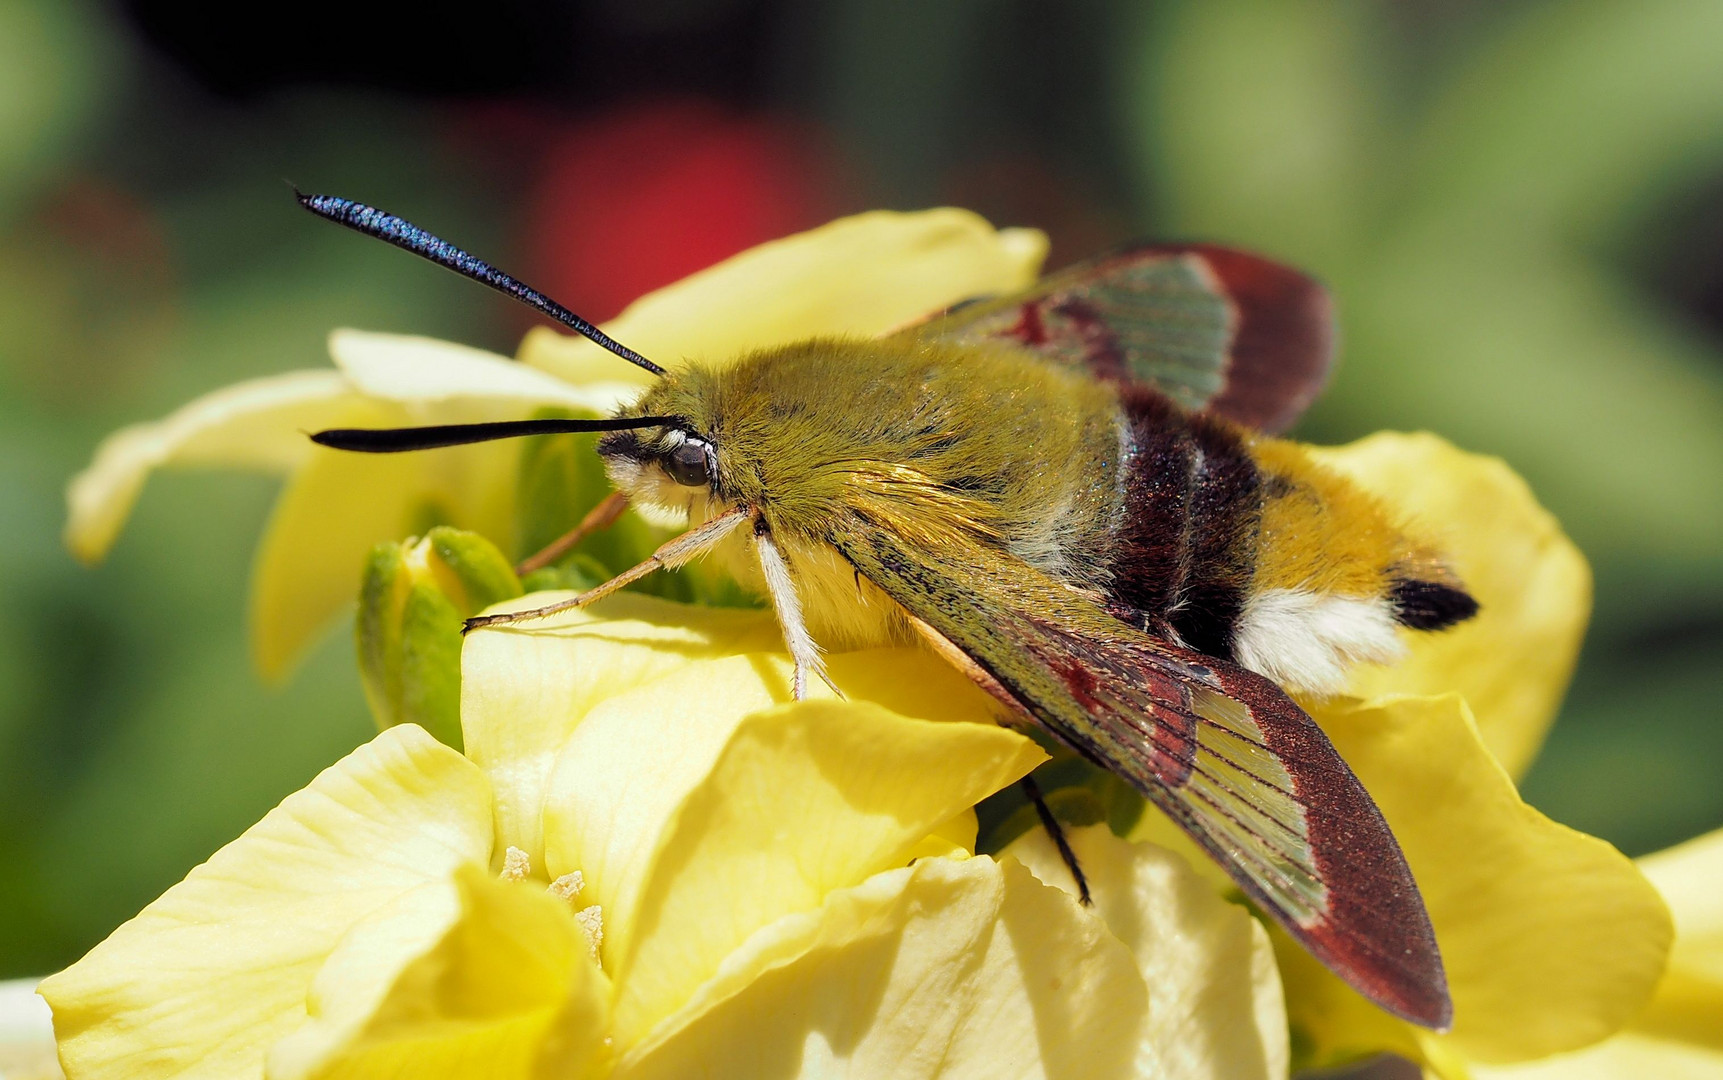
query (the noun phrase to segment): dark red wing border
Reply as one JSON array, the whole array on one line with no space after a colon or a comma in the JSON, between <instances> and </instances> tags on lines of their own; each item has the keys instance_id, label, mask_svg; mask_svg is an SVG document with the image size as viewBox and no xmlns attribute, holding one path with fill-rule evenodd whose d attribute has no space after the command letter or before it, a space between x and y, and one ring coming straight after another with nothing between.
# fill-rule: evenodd
<instances>
[{"instance_id":1,"label":"dark red wing border","mask_svg":"<svg viewBox=\"0 0 1723 1080\"><path fill-rule=\"evenodd\" d=\"M1373 800L1314 720L1269 679L1223 662L1207 661L1226 694L1248 706L1268 746L1286 766L1306 810L1310 841L1319 873L1329 888L1328 918L1309 927L1286 927L1319 959L1375 1002L1409 1021L1440 1031L1452 1026L1452 1006L1438 945L1424 904L1399 845Z\"/></svg>"}]
</instances>

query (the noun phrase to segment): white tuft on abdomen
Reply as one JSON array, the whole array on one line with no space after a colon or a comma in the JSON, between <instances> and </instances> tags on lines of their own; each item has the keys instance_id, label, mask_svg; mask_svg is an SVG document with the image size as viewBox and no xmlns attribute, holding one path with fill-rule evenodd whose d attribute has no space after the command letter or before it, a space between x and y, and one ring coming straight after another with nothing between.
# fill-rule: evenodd
<instances>
[{"instance_id":1,"label":"white tuft on abdomen","mask_svg":"<svg viewBox=\"0 0 1723 1080\"><path fill-rule=\"evenodd\" d=\"M1350 668L1358 662L1393 662L1405 653L1391 607L1385 599L1352 597L1297 589L1269 589L1249 598L1240 616L1234 636L1234 654L1241 665L1271 679L1286 689L1326 697L1343 691Z\"/></svg>"}]
</instances>

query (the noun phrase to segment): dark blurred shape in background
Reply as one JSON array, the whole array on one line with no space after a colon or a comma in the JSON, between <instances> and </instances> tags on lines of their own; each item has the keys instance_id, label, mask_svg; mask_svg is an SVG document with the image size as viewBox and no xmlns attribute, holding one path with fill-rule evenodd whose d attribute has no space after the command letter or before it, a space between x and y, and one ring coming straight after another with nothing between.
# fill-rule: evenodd
<instances>
[{"instance_id":1,"label":"dark blurred shape in background","mask_svg":"<svg viewBox=\"0 0 1723 1080\"><path fill-rule=\"evenodd\" d=\"M63 486L106 432L243 377L324 364L323 335L337 325L434 335L510 352L526 322L504 300L303 217L281 179L400 211L524 276L592 318L743 247L859 209L955 203L1052 234L1055 265L1138 235L1211 238L1310 266L1337 291L1346 346L1336 384L1299 434L1339 442L1382 427L1429 428L1519 468L1595 563L1599 609L1573 696L1525 792L1550 815L1641 853L1723 824L1723 123L1723 5L1672 0L1304 4L958 2L942 4L701 0L488 3L446 15L355 0L339 6L13 0L0 15L0 736L0 977L44 972L70 960L369 732L346 635L334 634L286 688L265 688L250 672L242 636L248 562L274 488L261 477L171 474L156 478L107 564L84 570L59 547Z\"/></svg>"}]
</instances>

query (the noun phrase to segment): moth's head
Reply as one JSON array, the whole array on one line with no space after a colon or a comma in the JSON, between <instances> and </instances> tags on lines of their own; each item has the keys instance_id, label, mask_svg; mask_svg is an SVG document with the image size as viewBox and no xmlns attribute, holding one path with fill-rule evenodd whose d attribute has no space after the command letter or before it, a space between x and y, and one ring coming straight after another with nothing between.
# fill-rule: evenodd
<instances>
[{"instance_id":1,"label":"moth's head","mask_svg":"<svg viewBox=\"0 0 1723 1080\"><path fill-rule=\"evenodd\" d=\"M666 424L608 433L597 445L614 485L648 516L667 524L688 519L699 521L741 504L755 508L776 529L796 530L815 527L842 502L845 462L867 457L877 451L866 417L886 411L883 407L853 409L857 383L891 386L899 379L856 377L878 345L840 347L838 343L815 341L748 354L720 366L691 365L667 373L636 402L618 412L619 417L664 417Z\"/></svg>"},{"instance_id":2,"label":"moth's head","mask_svg":"<svg viewBox=\"0 0 1723 1080\"><path fill-rule=\"evenodd\" d=\"M736 501L714 409L715 380L702 368L668 373L634 404L619 410L618 417L656 416L670 418L665 425L608 432L596 446L613 484L649 519L668 525L702 518Z\"/></svg>"}]
</instances>

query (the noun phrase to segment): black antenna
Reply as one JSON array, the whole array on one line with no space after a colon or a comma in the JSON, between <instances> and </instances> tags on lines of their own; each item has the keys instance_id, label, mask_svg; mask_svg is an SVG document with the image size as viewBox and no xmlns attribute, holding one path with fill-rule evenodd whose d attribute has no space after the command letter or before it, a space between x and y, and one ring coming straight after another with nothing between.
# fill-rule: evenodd
<instances>
[{"instance_id":1,"label":"black antenna","mask_svg":"<svg viewBox=\"0 0 1723 1080\"><path fill-rule=\"evenodd\" d=\"M654 426L673 426L682 422L677 417L645 416L596 419L544 419L381 429L331 429L309 435L314 442L340 450L373 453L405 452L534 435L615 431Z\"/></svg>"},{"instance_id":2,"label":"black antenna","mask_svg":"<svg viewBox=\"0 0 1723 1080\"><path fill-rule=\"evenodd\" d=\"M304 194L295 187L294 194L301 205L314 214L413 253L514 298L565 325L609 351L654 374L663 375L666 370L608 336L597 327L536 290L403 219L370 206L334 196Z\"/></svg>"}]
</instances>

